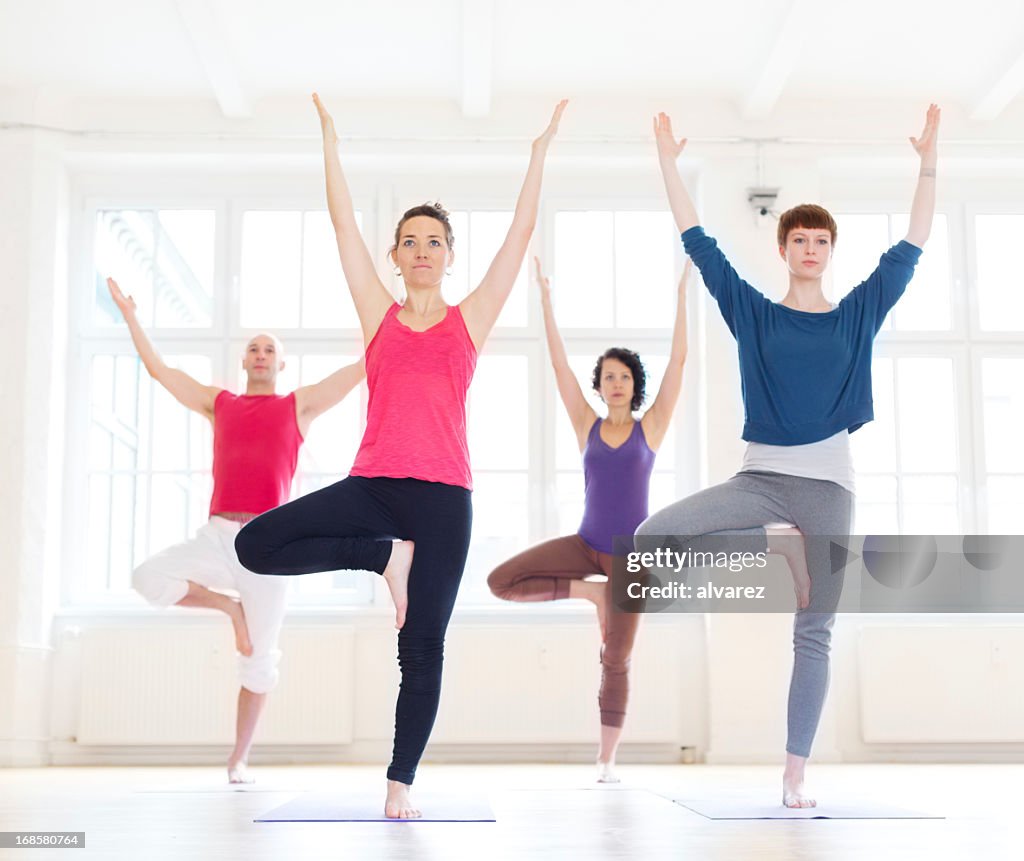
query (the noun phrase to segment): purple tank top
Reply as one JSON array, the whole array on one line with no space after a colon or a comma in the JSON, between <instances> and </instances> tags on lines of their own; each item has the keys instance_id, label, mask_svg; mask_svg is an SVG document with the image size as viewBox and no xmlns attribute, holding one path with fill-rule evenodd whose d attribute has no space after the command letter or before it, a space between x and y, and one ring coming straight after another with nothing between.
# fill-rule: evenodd
<instances>
[{"instance_id":1,"label":"purple tank top","mask_svg":"<svg viewBox=\"0 0 1024 861\"><path fill-rule=\"evenodd\" d=\"M632 536L641 522L647 518L649 486L655 455L648 445L640 422L636 421L628 439L617 448L612 448L600 438L602 419L598 418L591 427L583 454L585 482L585 498L583 519L577 534L592 548L600 552L613 553L613 535Z\"/></svg>"}]
</instances>

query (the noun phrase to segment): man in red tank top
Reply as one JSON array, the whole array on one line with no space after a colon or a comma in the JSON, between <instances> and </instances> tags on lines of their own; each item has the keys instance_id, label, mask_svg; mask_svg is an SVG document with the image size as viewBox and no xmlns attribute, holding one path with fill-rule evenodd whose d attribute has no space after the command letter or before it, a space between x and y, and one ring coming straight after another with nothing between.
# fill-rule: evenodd
<instances>
[{"instance_id":1,"label":"man in red tank top","mask_svg":"<svg viewBox=\"0 0 1024 861\"><path fill-rule=\"evenodd\" d=\"M284 366L283 347L273 335L259 334L249 340L241 363L248 379L243 396L212 386L203 385L183 371L166 366L137 320L133 298L123 295L115 281L108 279L109 289L128 326L135 347L150 376L183 405L212 421L214 440L213 476L214 483L209 522L190 540L163 550L133 571L133 587L153 605L211 608L225 613L232 620L239 659L240 688L235 745L227 764L230 783L250 783L246 765L255 730L270 690L277 684L280 653L276 645L285 609L287 579L256 575L239 565L233 540L243 525L261 513L287 502L301 444L314 418L341 401L364 377L363 360L342 368L315 385L304 386L285 396L275 394L277 375ZM224 592L237 592L237 599Z\"/></svg>"}]
</instances>

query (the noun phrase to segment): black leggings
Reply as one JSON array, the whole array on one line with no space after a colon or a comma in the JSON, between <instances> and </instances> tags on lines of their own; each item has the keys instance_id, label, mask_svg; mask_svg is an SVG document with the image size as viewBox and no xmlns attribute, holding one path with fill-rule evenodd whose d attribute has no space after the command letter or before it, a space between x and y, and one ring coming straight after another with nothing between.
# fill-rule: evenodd
<instances>
[{"instance_id":1,"label":"black leggings","mask_svg":"<svg viewBox=\"0 0 1024 861\"><path fill-rule=\"evenodd\" d=\"M462 487L413 479L351 477L267 512L243 527L234 543L241 564L255 573L287 575L346 569L363 569L383 573L390 557L393 537L415 541L413 562L408 581L408 608L406 621L398 636L398 657L402 678L396 707L394 753L386 777L410 785L431 732L440 697L445 632L450 618L468 553L472 520L471 492Z\"/></svg>"}]
</instances>

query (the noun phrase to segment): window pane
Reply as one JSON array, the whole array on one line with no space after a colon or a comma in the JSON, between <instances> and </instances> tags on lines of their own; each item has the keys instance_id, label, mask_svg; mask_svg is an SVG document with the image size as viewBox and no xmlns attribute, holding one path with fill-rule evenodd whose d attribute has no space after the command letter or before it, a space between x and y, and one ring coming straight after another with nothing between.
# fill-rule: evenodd
<instances>
[{"instance_id":1,"label":"window pane","mask_svg":"<svg viewBox=\"0 0 1024 861\"><path fill-rule=\"evenodd\" d=\"M480 358L469 396L468 411L468 438L474 470L499 469L526 469L528 465L529 429L528 362L525 356L484 355Z\"/></svg>"},{"instance_id":2,"label":"window pane","mask_svg":"<svg viewBox=\"0 0 1024 861\"><path fill-rule=\"evenodd\" d=\"M1024 389L1020 383L1024 378L1024 358L995 358L989 357L982 360L983 417L986 467L989 472L1024 472L1024 450L1020 443L1020 434L1024 424Z\"/></svg>"},{"instance_id":3,"label":"window pane","mask_svg":"<svg viewBox=\"0 0 1024 861\"><path fill-rule=\"evenodd\" d=\"M863 426L850 436L851 449L857 474L868 472L891 472L897 470L893 364L892 359L880 358L872 362L872 382L875 419Z\"/></svg>"},{"instance_id":4,"label":"window pane","mask_svg":"<svg viewBox=\"0 0 1024 861\"><path fill-rule=\"evenodd\" d=\"M976 215L975 226L977 269L977 291L981 329L988 331L1020 331L1024 326L1024 280L1019 262L1019 248L1021 237L1024 233L1024 214Z\"/></svg>"},{"instance_id":5,"label":"window pane","mask_svg":"<svg viewBox=\"0 0 1024 861\"><path fill-rule=\"evenodd\" d=\"M555 394L555 466L557 470L574 470L581 468L581 455L576 436L560 398ZM600 417L606 413L606 409L599 396L592 388L593 370L597 357L596 355L569 355L568 360L574 375L579 382L583 392L591 406ZM547 374L554 387L553 373L548 365Z\"/></svg>"},{"instance_id":6,"label":"window pane","mask_svg":"<svg viewBox=\"0 0 1024 861\"><path fill-rule=\"evenodd\" d=\"M989 534L1003 534L1014 535L1021 534L1024 523L1024 476L989 476L987 486L988 530Z\"/></svg>"},{"instance_id":7,"label":"window pane","mask_svg":"<svg viewBox=\"0 0 1024 861\"><path fill-rule=\"evenodd\" d=\"M302 246L302 326L310 328L359 328L359 322L341 265L334 230L327 211L311 211L303 213ZM358 226L362 231L362 213L357 211L355 215Z\"/></svg>"},{"instance_id":8,"label":"window pane","mask_svg":"<svg viewBox=\"0 0 1024 861\"><path fill-rule=\"evenodd\" d=\"M494 600L486 584L487 575L499 564L529 546L528 513L528 478L526 474L500 474L477 472L474 476L474 505L473 534L464 578L460 590L460 600L469 603L489 603Z\"/></svg>"},{"instance_id":9,"label":"window pane","mask_svg":"<svg viewBox=\"0 0 1024 861\"><path fill-rule=\"evenodd\" d=\"M671 212L631 212L621 211L614 214L616 325L620 327L654 328L671 326L675 313L675 298L678 282L675 259L679 242Z\"/></svg>"},{"instance_id":10,"label":"window pane","mask_svg":"<svg viewBox=\"0 0 1024 861\"><path fill-rule=\"evenodd\" d=\"M897 387L899 411L899 431L901 467L904 472L953 472L957 471L955 389L952 360L940 358L905 358L897 360Z\"/></svg>"},{"instance_id":11,"label":"window pane","mask_svg":"<svg viewBox=\"0 0 1024 861\"><path fill-rule=\"evenodd\" d=\"M576 533L582 521L585 493L584 475L581 469L574 471L558 472L556 476L555 491L555 520L548 524L545 535L551 537Z\"/></svg>"},{"instance_id":12,"label":"window pane","mask_svg":"<svg viewBox=\"0 0 1024 861\"><path fill-rule=\"evenodd\" d=\"M899 528L897 483L895 477L887 476L858 476L855 512L855 534L899 534Z\"/></svg>"},{"instance_id":13,"label":"window pane","mask_svg":"<svg viewBox=\"0 0 1024 861\"><path fill-rule=\"evenodd\" d=\"M836 219L839 228L832 261L833 285L831 300L836 303L871 274L877 266L879 258L890 245L888 219L887 214L837 214Z\"/></svg>"},{"instance_id":14,"label":"window pane","mask_svg":"<svg viewBox=\"0 0 1024 861\"><path fill-rule=\"evenodd\" d=\"M299 473L323 475L332 483L347 475L355 456L362 434L362 394L366 387L362 384L350 392L343 401L314 419L300 452ZM315 384L342 367L356 360L356 356L328 355L305 355L301 362L300 385Z\"/></svg>"},{"instance_id":15,"label":"window pane","mask_svg":"<svg viewBox=\"0 0 1024 861\"><path fill-rule=\"evenodd\" d=\"M94 237L94 322L101 326L123 326L123 318L110 297L106 282L108 275L117 281L123 293L132 296L136 303L138 319L145 326L174 327L209 327L212 323L215 234L215 212L211 210L103 210L98 212Z\"/></svg>"},{"instance_id":16,"label":"window pane","mask_svg":"<svg viewBox=\"0 0 1024 861\"><path fill-rule=\"evenodd\" d=\"M552 302L560 327L610 327L614 326L613 309L614 265L613 254L613 220L611 212L557 212L555 218L554 264L552 286ZM543 261L550 271L551 262Z\"/></svg>"},{"instance_id":17,"label":"window pane","mask_svg":"<svg viewBox=\"0 0 1024 861\"><path fill-rule=\"evenodd\" d=\"M470 217L469 250L469 286L472 290L479 285L506 237L513 215L512 211L496 211L492 212L473 212ZM496 326L525 326L527 322L527 307L529 286L527 276L527 265L530 261L524 257L524 262L519 271L511 293L497 321Z\"/></svg>"},{"instance_id":18,"label":"window pane","mask_svg":"<svg viewBox=\"0 0 1024 861\"><path fill-rule=\"evenodd\" d=\"M513 215L512 211L453 211L449 217L455 239L455 257L451 275L445 278L443 290L445 301L449 304L457 304L479 285L506 237ZM495 325L523 327L527 322L528 292L531 288L527 276L527 261L525 257L510 295Z\"/></svg>"},{"instance_id":19,"label":"window pane","mask_svg":"<svg viewBox=\"0 0 1024 861\"><path fill-rule=\"evenodd\" d=\"M903 479L903 504L902 533L907 534L954 534L960 531L958 495L958 484L956 478L951 476L909 476Z\"/></svg>"},{"instance_id":20,"label":"window pane","mask_svg":"<svg viewBox=\"0 0 1024 861\"><path fill-rule=\"evenodd\" d=\"M299 294L301 283L302 244L301 237L301 213L281 211L248 211L243 214L240 277L240 314L242 327L293 328L299 324Z\"/></svg>"},{"instance_id":21,"label":"window pane","mask_svg":"<svg viewBox=\"0 0 1024 861\"><path fill-rule=\"evenodd\" d=\"M930 331L949 330L951 326L951 262L950 258L948 224L946 216L940 213L935 215L926 251L921 257L912 280L892 312L894 328L900 331ZM905 237L909 226L909 214L900 214L892 216L892 243L896 242Z\"/></svg>"}]
</instances>

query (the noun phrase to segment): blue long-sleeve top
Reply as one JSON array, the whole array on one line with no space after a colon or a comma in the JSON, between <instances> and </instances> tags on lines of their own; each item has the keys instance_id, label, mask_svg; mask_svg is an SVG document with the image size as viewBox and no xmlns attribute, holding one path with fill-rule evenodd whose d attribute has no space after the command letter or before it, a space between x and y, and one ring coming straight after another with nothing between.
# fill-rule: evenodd
<instances>
[{"instance_id":1,"label":"blue long-sleeve top","mask_svg":"<svg viewBox=\"0 0 1024 861\"><path fill-rule=\"evenodd\" d=\"M878 267L831 311L820 313L798 311L772 301L739 277L713 238L698 225L682 234L685 251L700 271L705 284L737 342L744 408L743 440L775 445L799 445L823 440L847 428L851 433L873 418L871 363L873 340L890 309L901 296L912 277L922 249L902 240L882 255Z\"/></svg>"}]
</instances>

